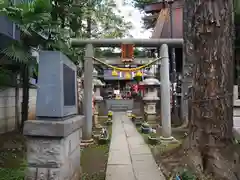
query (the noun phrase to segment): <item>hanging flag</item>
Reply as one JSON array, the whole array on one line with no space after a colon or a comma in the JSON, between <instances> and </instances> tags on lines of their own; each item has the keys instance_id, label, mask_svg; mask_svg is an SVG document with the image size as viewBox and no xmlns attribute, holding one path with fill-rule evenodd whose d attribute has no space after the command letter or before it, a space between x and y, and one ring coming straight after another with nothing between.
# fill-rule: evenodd
<instances>
[{"instance_id":1,"label":"hanging flag","mask_svg":"<svg viewBox=\"0 0 240 180\"><path fill-rule=\"evenodd\" d=\"M132 72L132 77L135 77L135 72Z\"/></svg>"}]
</instances>

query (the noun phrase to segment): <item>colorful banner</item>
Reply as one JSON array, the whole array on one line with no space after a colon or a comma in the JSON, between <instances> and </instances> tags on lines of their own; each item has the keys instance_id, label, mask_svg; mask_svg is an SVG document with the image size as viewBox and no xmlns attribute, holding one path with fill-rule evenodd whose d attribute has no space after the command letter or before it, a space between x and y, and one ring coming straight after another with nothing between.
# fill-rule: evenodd
<instances>
[{"instance_id":1,"label":"colorful banner","mask_svg":"<svg viewBox=\"0 0 240 180\"><path fill-rule=\"evenodd\" d=\"M117 70L118 76L112 76L112 70L110 69L106 70L104 70L104 79L106 80L133 80L133 79L135 76L136 72L129 72L130 73L131 77L130 79L125 78L125 74L128 73L128 72L124 72L118 71Z\"/></svg>"}]
</instances>

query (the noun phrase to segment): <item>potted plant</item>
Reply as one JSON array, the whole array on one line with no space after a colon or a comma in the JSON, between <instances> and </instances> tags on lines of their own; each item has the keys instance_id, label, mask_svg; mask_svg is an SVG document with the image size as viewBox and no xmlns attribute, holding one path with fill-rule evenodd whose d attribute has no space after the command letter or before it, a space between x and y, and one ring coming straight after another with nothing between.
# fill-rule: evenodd
<instances>
[{"instance_id":1,"label":"potted plant","mask_svg":"<svg viewBox=\"0 0 240 180\"><path fill-rule=\"evenodd\" d=\"M142 123L141 128L141 132L145 134L151 133L150 132L150 126L147 122L143 122L145 123Z\"/></svg>"},{"instance_id":2,"label":"potted plant","mask_svg":"<svg viewBox=\"0 0 240 180\"><path fill-rule=\"evenodd\" d=\"M183 169L180 173L179 171L179 175L176 176L176 179L179 180L177 179L188 180L196 180L197 179L194 173L191 171L187 169Z\"/></svg>"},{"instance_id":3,"label":"potted plant","mask_svg":"<svg viewBox=\"0 0 240 180\"><path fill-rule=\"evenodd\" d=\"M106 122L104 123L107 125L111 125L112 124L112 120L113 112L112 111L108 111L108 118Z\"/></svg>"},{"instance_id":4,"label":"potted plant","mask_svg":"<svg viewBox=\"0 0 240 180\"><path fill-rule=\"evenodd\" d=\"M102 129L99 136L98 141L99 144L106 144L109 140L109 135L108 131L105 127L103 128Z\"/></svg>"},{"instance_id":5,"label":"potted plant","mask_svg":"<svg viewBox=\"0 0 240 180\"><path fill-rule=\"evenodd\" d=\"M127 111L127 115L130 119L131 118L133 114L132 115L132 111L128 110L130 111Z\"/></svg>"},{"instance_id":6,"label":"potted plant","mask_svg":"<svg viewBox=\"0 0 240 180\"><path fill-rule=\"evenodd\" d=\"M112 125L112 118L108 117L107 121L104 123L107 125Z\"/></svg>"},{"instance_id":7,"label":"potted plant","mask_svg":"<svg viewBox=\"0 0 240 180\"><path fill-rule=\"evenodd\" d=\"M134 121L135 123L136 117L136 115L132 114L131 118L133 123Z\"/></svg>"},{"instance_id":8,"label":"potted plant","mask_svg":"<svg viewBox=\"0 0 240 180\"><path fill-rule=\"evenodd\" d=\"M156 145L158 142L156 131L155 132L153 128L153 131L149 134L148 139L149 144L154 145Z\"/></svg>"},{"instance_id":9,"label":"potted plant","mask_svg":"<svg viewBox=\"0 0 240 180\"><path fill-rule=\"evenodd\" d=\"M112 111L108 111L108 119L111 119L112 121L113 112Z\"/></svg>"},{"instance_id":10,"label":"potted plant","mask_svg":"<svg viewBox=\"0 0 240 180\"><path fill-rule=\"evenodd\" d=\"M142 125L142 118L135 118L135 121L134 122L136 127L138 127Z\"/></svg>"}]
</instances>

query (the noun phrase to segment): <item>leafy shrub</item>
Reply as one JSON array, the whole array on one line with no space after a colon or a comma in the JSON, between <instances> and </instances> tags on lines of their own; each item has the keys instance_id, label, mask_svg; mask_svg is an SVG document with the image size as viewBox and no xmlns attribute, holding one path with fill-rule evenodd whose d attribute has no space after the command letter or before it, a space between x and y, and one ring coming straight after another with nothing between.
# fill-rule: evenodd
<instances>
[{"instance_id":1,"label":"leafy shrub","mask_svg":"<svg viewBox=\"0 0 240 180\"><path fill-rule=\"evenodd\" d=\"M0 180L24 180L25 175L26 163L27 162L23 162L19 168L0 168Z\"/></svg>"},{"instance_id":2,"label":"leafy shrub","mask_svg":"<svg viewBox=\"0 0 240 180\"><path fill-rule=\"evenodd\" d=\"M186 169L182 170L179 174L179 175L181 179L182 180L196 180L196 176L190 171Z\"/></svg>"}]
</instances>

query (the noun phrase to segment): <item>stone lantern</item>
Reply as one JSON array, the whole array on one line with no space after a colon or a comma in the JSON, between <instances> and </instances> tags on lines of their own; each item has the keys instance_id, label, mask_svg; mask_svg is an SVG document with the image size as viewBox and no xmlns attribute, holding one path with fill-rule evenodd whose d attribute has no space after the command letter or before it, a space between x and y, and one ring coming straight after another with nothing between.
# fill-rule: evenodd
<instances>
[{"instance_id":1,"label":"stone lantern","mask_svg":"<svg viewBox=\"0 0 240 180\"><path fill-rule=\"evenodd\" d=\"M158 96L158 89L160 88L160 84L159 80L154 77L153 73L149 72L148 72L145 77L147 78L140 83L145 87L145 91L143 99L144 104L144 108L145 120L150 124L155 124L157 123L156 118L156 104L160 99Z\"/></svg>"},{"instance_id":2,"label":"stone lantern","mask_svg":"<svg viewBox=\"0 0 240 180\"><path fill-rule=\"evenodd\" d=\"M102 81L97 78L98 74L98 73L94 68L93 75L93 85L95 90L94 93L94 105L95 103L94 111L94 123L95 127L98 127L99 126L98 119L99 111L101 102L103 101L103 98L100 93L101 87L105 86L105 85Z\"/></svg>"}]
</instances>

